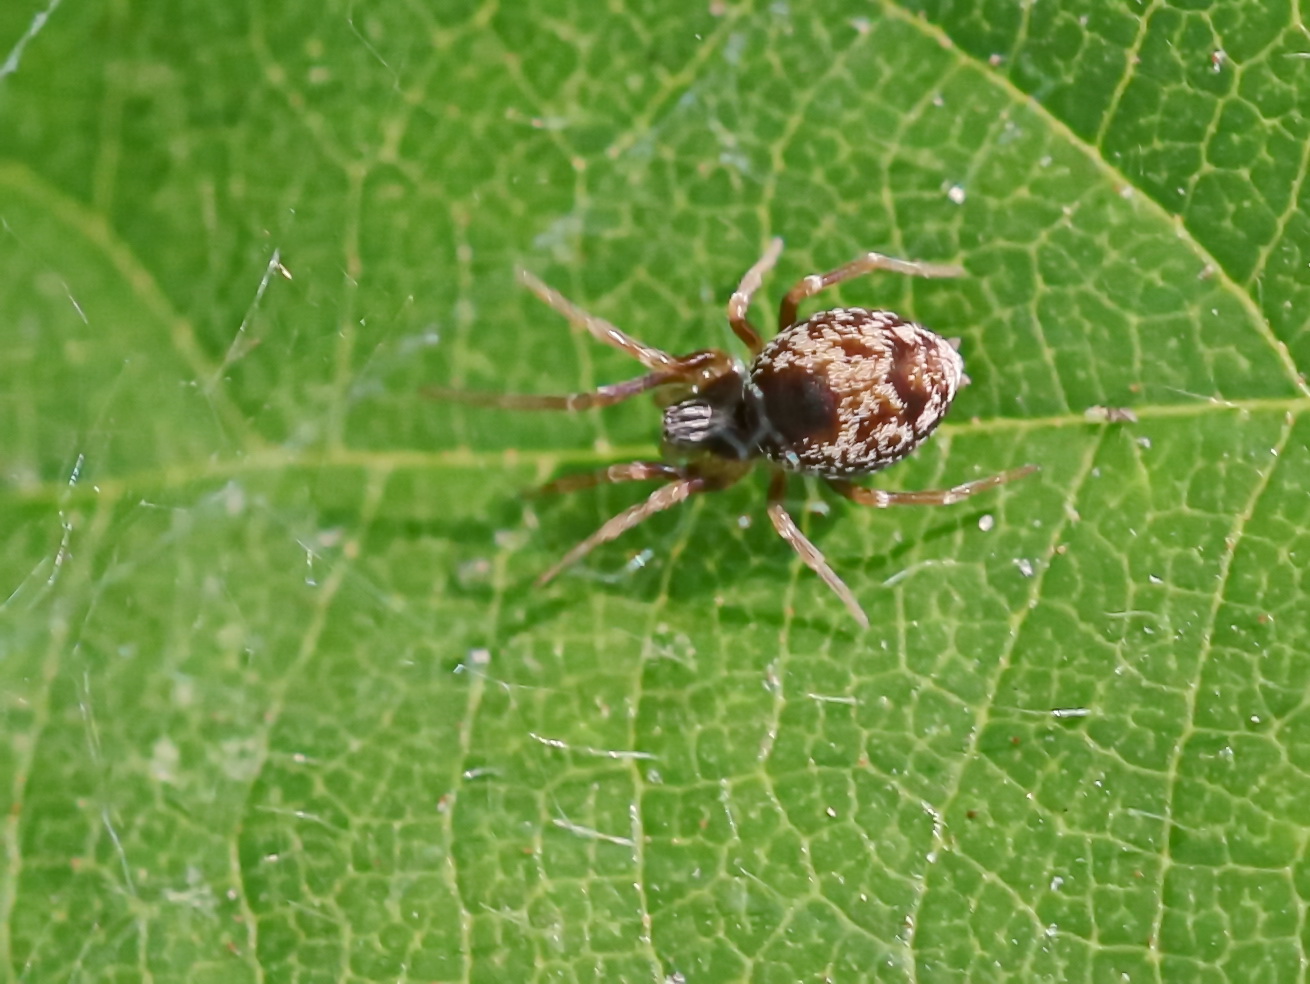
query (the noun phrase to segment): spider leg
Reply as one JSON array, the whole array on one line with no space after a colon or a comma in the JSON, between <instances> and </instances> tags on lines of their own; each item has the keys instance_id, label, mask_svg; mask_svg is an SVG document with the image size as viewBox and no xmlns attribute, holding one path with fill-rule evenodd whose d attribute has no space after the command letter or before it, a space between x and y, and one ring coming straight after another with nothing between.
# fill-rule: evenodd
<instances>
[{"instance_id":1,"label":"spider leg","mask_svg":"<svg viewBox=\"0 0 1310 984\"><path fill-rule=\"evenodd\" d=\"M821 552L801 531L793 518L786 510L783 502L787 481L787 474L781 470L775 470L770 481L767 512L776 531L797 553L807 566L811 568L837 595L862 628L869 628L869 620L852 592L829 565Z\"/></svg>"},{"instance_id":2,"label":"spider leg","mask_svg":"<svg viewBox=\"0 0 1310 984\"><path fill-rule=\"evenodd\" d=\"M590 536L576 545L555 564L536 579L536 586L543 586L557 576L560 572L580 559L597 546L614 539L624 532L658 512L665 510L682 502L692 495L714 487L708 479L696 475L675 481L658 489L645 501L630 507L609 520Z\"/></svg>"},{"instance_id":3,"label":"spider leg","mask_svg":"<svg viewBox=\"0 0 1310 984\"><path fill-rule=\"evenodd\" d=\"M939 278L960 276L965 272L961 267L898 259L874 252L870 252L853 261L824 274L813 274L802 279L786 294L780 306L779 331L784 330L796 323L797 308L801 302L827 288L861 275L878 270L885 270L902 274L934 278Z\"/></svg>"},{"instance_id":4,"label":"spider leg","mask_svg":"<svg viewBox=\"0 0 1310 984\"><path fill-rule=\"evenodd\" d=\"M753 356L758 354L764 345L758 332L748 319L747 313L752 296L762 285L763 277L775 264L783 248L783 241L779 236L770 241L763 255L744 275L736 291L731 295L727 307L727 315L734 333L748 348Z\"/></svg>"},{"instance_id":5,"label":"spider leg","mask_svg":"<svg viewBox=\"0 0 1310 984\"><path fill-rule=\"evenodd\" d=\"M603 385L590 392L556 395L520 394L507 394L467 391L431 386L423 388L424 395L437 400L450 401L477 406L519 410L543 409L573 411L613 405L649 390L681 380L681 374L667 372L654 372L637 378L614 384Z\"/></svg>"},{"instance_id":6,"label":"spider leg","mask_svg":"<svg viewBox=\"0 0 1310 984\"><path fill-rule=\"evenodd\" d=\"M613 465L595 472L563 476L532 491L532 495L540 495L573 492L601 485L633 481L642 481L661 478L671 481L687 477L683 470L665 463L639 461Z\"/></svg>"},{"instance_id":7,"label":"spider leg","mask_svg":"<svg viewBox=\"0 0 1310 984\"><path fill-rule=\"evenodd\" d=\"M518 273L519 281L534 295L573 324L586 330L596 339L621 351L635 359L652 371L667 372L676 369L681 360L659 349L644 344L633 338L608 321L590 314L577 306L529 272L521 269Z\"/></svg>"},{"instance_id":8,"label":"spider leg","mask_svg":"<svg viewBox=\"0 0 1310 984\"><path fill-rule=\"evenodd\" d=\"M884 507L896 505L949 505L970 497L978 493L1024 477L1038 470L1038 466L1029 464L991 476L962 484L947 489L898 492L866 488L842 479L826 478L826 482L837 493L859 504L877 507Z\"/></svg>"}]
</instances>

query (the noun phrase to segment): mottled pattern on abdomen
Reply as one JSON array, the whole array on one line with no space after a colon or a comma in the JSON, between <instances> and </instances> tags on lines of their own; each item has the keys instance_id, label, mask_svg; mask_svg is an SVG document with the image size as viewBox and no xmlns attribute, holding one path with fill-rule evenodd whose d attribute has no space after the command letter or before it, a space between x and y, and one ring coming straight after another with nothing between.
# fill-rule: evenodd
<instances>
[{"instance_id":1,"label":"mottled pattern on abdomen","mask_svg":"<svg viewBox=\"0 0 1310 984\"><path fill-rule=\"evenodd\" d=\"M777 334L751 364L750 382L761 403L760 450L769 458L790 469L837 477L862 475L884 468L910 453L929 436L943 418L964 376L962 359L946 339L889 311L845 308L822 312Z\"/></svg>"}]
</instances>

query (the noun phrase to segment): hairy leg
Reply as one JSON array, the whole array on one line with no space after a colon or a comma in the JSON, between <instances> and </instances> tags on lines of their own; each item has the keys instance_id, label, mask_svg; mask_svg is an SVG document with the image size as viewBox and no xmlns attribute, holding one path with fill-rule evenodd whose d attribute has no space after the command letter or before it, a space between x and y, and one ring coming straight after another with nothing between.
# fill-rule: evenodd
<instances>
[{"instance_id":1,"label":"hairy leg","mask_svg":"<svg viewBox=\"0 0 1310 984\"><path fill-rule=\"evenodd\" d=\"M779 331L785 330L796 322L797 309L801 302L823 290L847 280L878 270L884 270L910 275L934 278L955 277L963 274L964 270L958 266L934 264L916 261L908 261L872 252L825 274L813 274L802 279L786 294L780 306Z\"/></svg>"},{"instance_id":2,"label":"hairy leg","mask_svg":"<svg viewBox=\"0 0 1310 984\"><path fill-rule=\"evenodd\" d=\"M762 284L764 275L775 265L783 247L782 238L774 237L761 257L744 275L737 289L730 298L727 308L727 314L731 327L740 340L747 346L752 355L758 354L764 345L760 335L748 319L747 313L752 296Z\"/></svg>"},{"instance_id":3,"label":"hairy leg","mask_svg":"<svg viewBox=\"0 0 1310 984\"><path fill-rule=\"evenodd\" d=\"M670 481L688 477L680 468L660 462L643 462L639 461L613 465L594 472L563 476L532 491L532 495L539 495L574 492L605 484L662 479Z\"/></svg>"},{"instance_id":4,"label":"hairy leg","mask_svg":"<svg viewBox=\"0 0 1310 984\"><path fill-rule=\"evenodd\" d=\"M542 586L555 578L560 572L580 559L596 547L615 538L656 513L680 504L692 495L713 487L706 479L699 477L681 478L658 489L644 502L630 507L612 518L600 527L597 531L574 547L555 564L536 579L536 586Z\"/></svg>"},{"instance_id":5,"label":"hairy leg","mask_svg":"<svg viewBox=\"0 0 1310 984\"><path fill-rule=\"evenodd\" d=\"M557 291L547 285L526 270L519 270L519 281L534 295L576 326L584 328L596 339L629 355L654 372L666 372L676 370L680 361L677 357L636 340L609 322L582 310Z\"/></svg>"},{"instance_id":6,"label":"hairy leg","mask_svg":"<svg viewBox=\"0 0 1310 984\"><path fill-rule=\"evenodd\" d=\"M422 391L424 395L437 400L450 401L476 406L520 410L546 409L572 411L614 405L646 391L681 380L681 375L667 372L655 372L634 379L614 384L603 385L589 392L555 395L521 394L506 394L466 391L433 386L425 387Z\"/></svg>"},{"instance_id":7,"label":"hairy leg","mask_svg":"<svg viewBox=\"0 0 1310 984\"><path fill-rule=\"evenodd\" d=\"M877 507L884 507L896 505L949 505L968 498L978 493L1024 477L1038 470L1037 465L1025 465L1008 471L952 487L947 489L898 492L866 488L845 480L829 478L825 480L837 493L859 504Z\"/></svg>"},{"instance_id":8,"label":"hairy leg","mask_svg":"<svg viewBox=\"0 0 1310 984\"><path fill-rule=\"evenodd\" d=\"M849 588L828 564L822 553L802 532L783 504L788 476L781 470L776 470L771 479L769 489L768 515L776 531L797 553L801 558L837 595L862 628L869 628L868 618Z\"/></svg>"}]
</instances>

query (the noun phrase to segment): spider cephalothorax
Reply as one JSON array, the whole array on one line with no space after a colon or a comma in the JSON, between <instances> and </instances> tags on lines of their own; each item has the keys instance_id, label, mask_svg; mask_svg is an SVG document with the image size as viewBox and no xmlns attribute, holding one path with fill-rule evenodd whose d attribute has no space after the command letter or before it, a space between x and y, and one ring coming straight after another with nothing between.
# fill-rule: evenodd
<instances>
[{"instance_id":1,"label":"spider cephalothorax","mask_svg":"<svg viewBox=\"0 0 1310 984\"><path fill-rule=\"evenodd\" d=\"M667 461L622 463L588 475L566 477L546 486L546 491L569 491L605 483L657 479L666 482L645 501L615 516L537 579L543 584L595 547L695 493L725 488L742 478L760 458L771 468L768 514L776 530L841 598L862 626L869 622L853 595L798 527L783 505L788 471L816 475L846 498L865 505L949 504L1035 471L1031 464L945 490L894 492L864 488L848 480L886 468L922 444L941 421L966 377L954 343L890 311L848 307L822 311L798 323L797 306L806 298L849 278L880 269L927 277L950 277L963 273L959 268L906 261L871 252L829 273L804 277L781 302L778 334L766 345L745 316L751 297L781 252L782 240L774 239L762 258L747 272L728 304L729 323L753 356L747 367L719 350L701 350L680 358L642 344L602 319L589 315L526 272L520 275L529 290L598 339L631 355L648 369L647 375L590 392L563 396L491 395L439 390L437 396L514 409L577 409L614 404L644 391L667 387L678 395L664 409L661 440Z\"/></svg>"},{"instance_id":2,"label":"spider cephalothorax","mask_svg":"<svg viewBox=\"0 0 1310 984\"><path fill-rule=\"evenodd\" d=\"M709 384L695 388L695 392L665 408L662 423L662 444L667 456L682 458L707 454L731 460L747 460L757 456L756 431L758 420L755 402L748 391L749 379L739 366L733 366Z\"/></svg>"}]
</instances>

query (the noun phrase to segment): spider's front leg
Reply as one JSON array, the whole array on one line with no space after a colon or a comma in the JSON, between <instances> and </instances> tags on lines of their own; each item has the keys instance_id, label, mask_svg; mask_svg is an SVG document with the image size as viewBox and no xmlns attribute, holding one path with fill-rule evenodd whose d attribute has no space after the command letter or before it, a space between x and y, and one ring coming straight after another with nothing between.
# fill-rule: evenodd
<instances>
[{"instance_id":1,"label":"spider's front leg","mask_svg":"<svg viewBox=\"0 0 1310 984\"><path fill-rule=\"evenodd\" d=\"M592 391L567 394L523 394L468 391L437 386L425 386L421 392L429 398L475 406L516 410L555 410L574 411L611 406L644 392L681 381L681 376L667 372L656 372L618 383L603 385Z\"/></svg>"},{"instance_id":2,"label":"spider's front leg","mask_svg":"<svg viewBox=\"0 0 1310 984\"><path fill-rule=\"evenodd\" d=\"M633 462L611 466L594 473L565 477L549 484L542 491L572 491L597 485L665 478L669 483L654 491L645 501L632 506L612 518L593 534L578 544L535 581L538 586L545 584L596 547L613 539L657 513L679 504L694 494L727 489L751 471L751 463L747 461L728 461L708 455L681 465L674 465L658 462Z\"/></svg>"},{"instance_id":3,"label":"spider's front leg","mask_svg":"<svg viewBox=\"0 0 1310 984\"><path fill-rule=\"evenodd\" d=\"M563 476L531 491L533 495L542 495L575 492L602 485L658 479L670 481L688 477L684 469L661 462L638 461L612 465L597 471Z\"/></svg>"},{"instance_id":4,"label":"spider's front leg","mask_svg":"<svg viewBox=\"0 0 1310 984\"><path fill-rule=\"evenodd\" d=\"M714 487L706 478L687 475L659 488L643 502L632 506L610 519L594 533L579 543L536 579L535 585L539 587L554 579L559 573L579 560L598 546L616 538L626 531L659 512L680 504L692 495ZM631 479L654 476L634 474ZM619 481L628 479L613 479Z\"/></svg>"},{"instance_id":5,"label":"spider's front leg","mask_svg":"<svg viewBox=\"0 0 1310 984\"><path fill-rule=\"evenodd\" d=\"M526 271L519 270L519 279L533 294L576 326L584 329L596 339L633 357L651 371L634 379L603 385L592 391L564 394L509 394L468 391L437 386L424 388L423 393L430 398L478 406L517 410L557 410L574 411L611 406L645 392L676 384L703 386L733 370L733 359L721 350L709 349L676 356L638 341L607 321L588 313Z\"/></svg>"},{"instance_id":6,"label":"spider's front leg","mask_svg":"<svg viewBox=\"0 0 1310 984\"><path fill-rule=\"evenodd\" d=\"M516 410L554 410L575 411L606 407L625 401L642 393L674 385L701 387L732 371L732 359L720 350L708 349L672 359L672 369L655 372L618 383L599 386L596 390L569 394L513 394L470 391L437 386L424 387L421 392L431 399L477 406Z\"/></svg>"}]
</instances>

